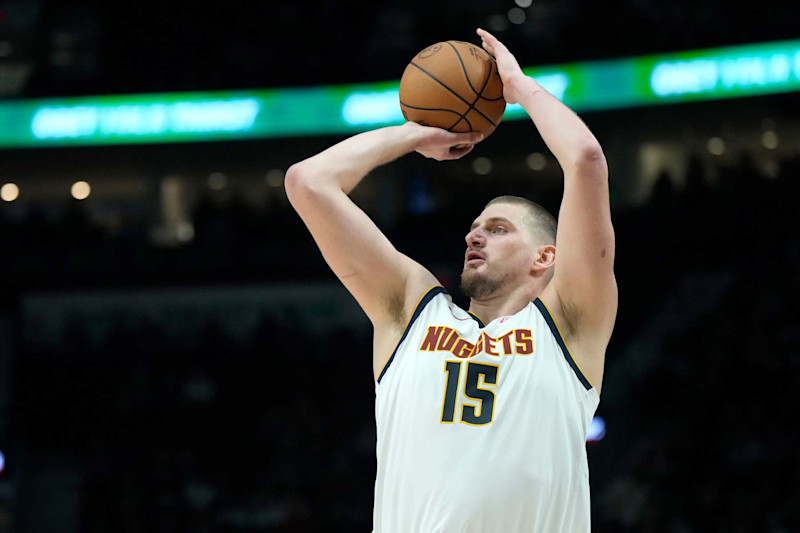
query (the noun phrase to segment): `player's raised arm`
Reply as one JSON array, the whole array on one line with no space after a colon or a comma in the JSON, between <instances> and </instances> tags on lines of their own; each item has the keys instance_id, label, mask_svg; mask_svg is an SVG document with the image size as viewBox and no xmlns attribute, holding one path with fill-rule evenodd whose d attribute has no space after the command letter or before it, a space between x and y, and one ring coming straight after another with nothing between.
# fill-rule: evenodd
<instances>
[{"instance_id":1,"label":"player's raised arm","mask_svg":"<svg viewBox=\"0 0 800 533\"><path fill-rule=\"evenodd\" d=\"M466 155L483 136L476 133L455 134L441 129L424 127L411 122L400 126L390 127L363 133L347 139L310 158L295 164L286 172L286 189L289 200L312 234L329 266L355 298L376 327L399 318L403 322L407 317L397 317L405 308L405 301L409 293L426 289L437 282L435 278L421 266L396 250L368 216L349 199L348 193L373 169L412 151L437 160L456 159ZM450 146L468 144L460 150L451 150ZM421 294L410 294L417 299Z\"/></svg>"},{"instance_id":2,"label":"player's raised arm","mask_svg":"<svg viewBox=\"0 0 800 533\"><path fill-rule=\"evenodd\" d=\"M615 243L610 213L607 164L600 143L576 114L522 72L514 57L503 44L486 31L478 30L485 48L496 57L499 72L504 83L504 96L509 103L518 102L531 117L543 139L564 170L564 193L558 221L554 277L545 295L559 300L553 303L562 309L566 328L607 342L615 320L617 304L617 290L613 270Z\"/></svg>"}]
</instances>

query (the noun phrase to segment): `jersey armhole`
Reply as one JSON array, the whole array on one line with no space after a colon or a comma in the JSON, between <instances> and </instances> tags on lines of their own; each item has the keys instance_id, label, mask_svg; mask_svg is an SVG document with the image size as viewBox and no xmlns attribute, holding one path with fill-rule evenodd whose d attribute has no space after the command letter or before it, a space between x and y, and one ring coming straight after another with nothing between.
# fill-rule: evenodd
<instances>
[{"instance_id":1,"label":"jersey armhole","mask_svg":"<svg viewBox=\"0 0 800 533\"><path fill-rule=\"evenodd\" d=\"M537 298L534 301L535 306L537 307L545 320L562 352L567 362L572 369L578 379L587 391L594 388L582 372L574 360L563 338L557 325L547 307L541 299Z\"/></svg>"},{"instance_id":2,"label":"jersey armhole","mask_svg":"<svg viewBox=\"0 0 800 533\"><path fill-rule=\"evenodd\" d=\"M441 286L437 286L431 288L425 293L417 304L413 313L409 320L399 341L392 354L385 365L376 381L377 381L378 385L391 364L399 348L407 336L412 326L428 303L439 293L446 293L445 288Z\"/></svg>"}]
</instances>

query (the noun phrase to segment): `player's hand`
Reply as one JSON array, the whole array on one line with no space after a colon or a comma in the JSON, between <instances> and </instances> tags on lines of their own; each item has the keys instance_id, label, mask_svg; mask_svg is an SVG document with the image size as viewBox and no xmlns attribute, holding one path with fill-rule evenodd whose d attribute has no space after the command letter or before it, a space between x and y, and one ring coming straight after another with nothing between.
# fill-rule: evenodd
<instances>
[{"instance_id":1,"label":"player's hand","mask_svg":"<svg viewBox=\"0 0 800 533\"><path fill-rule=\"evenodd\" d=\"M485 50L495 58L500 76L504 86L503 95L506 102L510 104L514 104L518 102L523 91L530 87L532 79L525 75L522 71L515 57L498 39L488 32L479 28L476 33L482 38L482 45Z\"/></svg>"},{"instance_id":2,"label":"player's hand","mask_svg":"<svg viewBox=\"0 0 800 533\"><path fill-rule=\"evenodd\" d=\"M440 161L458 159L471 152L475 144L483 140L483 134L477 132L461 133L455 133L439 128L424 126L410 121L405 124L406 128L413 132L415 140L414 149L423 156Z\"/></svg>"}]
</instances>

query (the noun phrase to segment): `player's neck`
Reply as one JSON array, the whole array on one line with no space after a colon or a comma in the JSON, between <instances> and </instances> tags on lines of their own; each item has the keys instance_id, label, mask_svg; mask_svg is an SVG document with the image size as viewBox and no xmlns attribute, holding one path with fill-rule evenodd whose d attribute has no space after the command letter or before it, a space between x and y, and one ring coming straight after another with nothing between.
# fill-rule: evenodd
<instances>
[{"instance_id":1,"label":"player's neck","mask_svg":"<svg viewBox=\"0 0 800 533\"><path fill-rule=\"evenodd\" d=\"M486 324L500 317L513 315L523 309L541 293L543 287L537 285L527 285L515 287L510 290L501 290L484 298L471 298L470 303L469 311L481 319Z\"/></svg>"}]
</instances>

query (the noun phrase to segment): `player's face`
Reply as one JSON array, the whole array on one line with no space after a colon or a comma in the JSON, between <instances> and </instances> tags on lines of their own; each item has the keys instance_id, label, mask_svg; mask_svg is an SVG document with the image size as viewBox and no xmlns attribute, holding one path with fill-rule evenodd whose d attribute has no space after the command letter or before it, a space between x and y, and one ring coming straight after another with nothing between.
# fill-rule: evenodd
<instances>
[{"instance_id":1,"label":"player's face","mask_svg":"<svg viewBox=\"0 0 800 533\"><path fill-rule=\"evenodd\" d=\"M533 259L534 246L524 227L525 207L517 205L498 203L487 207L473 223L465 239L467 244L463 270L461 288L469 297L481 299L496 293L509 285L514 286L524 282L525 277L529 274Z\"/></svg>"}]
</instances>

